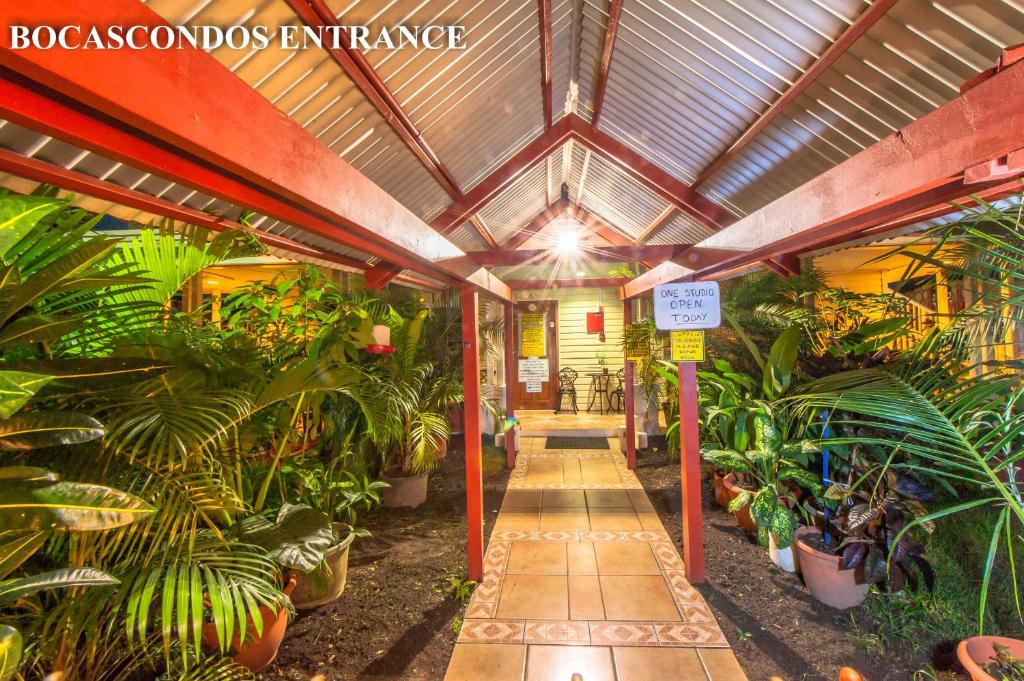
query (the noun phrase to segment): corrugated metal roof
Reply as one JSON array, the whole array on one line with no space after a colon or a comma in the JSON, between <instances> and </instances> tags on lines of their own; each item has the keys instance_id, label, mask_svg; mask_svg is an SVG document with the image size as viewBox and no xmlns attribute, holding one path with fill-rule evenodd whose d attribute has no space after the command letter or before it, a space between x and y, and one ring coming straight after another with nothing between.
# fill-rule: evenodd
<instances>
[{"instance_id":1,"label":"corrugated metal roof","mask_svg":"<svg viewBox=\"0 0 1024 681\"><path fill-rule=\"evenodd\" d=\"M654 245L695 244L710 236L713 232L706 227L696 222L686 214L676 210L647 238L646 243Z\"/></svg>"},{"instance_id":2,"label":"corrugated metal roof","mask_svg":"<svg viewBox=\"0 0 1024 681\"><path fill-rule=\"evenodd\" d=\"M858 41L769 127L700 190L711 197L728 203L743 213L752 212L921 116L956 97L961 83L994 64L1003 47L1024 42L1024 5L996 0L979 0L969 3L947 1L901 0Z\"/></svg>"},{"instance_id":3,"label":"corrugated metal roof","mask_svg":"<svg viewBox=\"0 0 1024 681\"><path fill-rule=\"evenodd\" d=\"M547 208L545 163L539 163L524 173L503 192L496 197L479 215L486 225L497 242L502 244L523 226L527 224Z\"/></svg>"}]
</instances>

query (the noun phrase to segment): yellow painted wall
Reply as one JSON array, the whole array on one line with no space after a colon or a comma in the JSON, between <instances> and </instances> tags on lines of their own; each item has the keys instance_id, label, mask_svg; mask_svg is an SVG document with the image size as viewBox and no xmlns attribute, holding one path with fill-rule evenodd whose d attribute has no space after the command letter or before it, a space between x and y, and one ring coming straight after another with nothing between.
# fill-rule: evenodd
<instances>
[{"instance_id":1,"label":"yellow painted wall","mask_svg":"<svg viewBox=\"0 0 1024 681\"><path fill-rule=\"evenodd\" d=\"M578 371L582 376L588 372L601 370L596 357L603 353L610 373L614 374L623 364L621 343L623 331L623 309L615 288L565 288L561 289L515 291L516 301L554 300L558 302L558 334L559 368L570 367ZM602 304L604 309L605 342L600 342L598 334L587 334L586 329L586 313L597 311Z\"/></svg>"}]
</instances>

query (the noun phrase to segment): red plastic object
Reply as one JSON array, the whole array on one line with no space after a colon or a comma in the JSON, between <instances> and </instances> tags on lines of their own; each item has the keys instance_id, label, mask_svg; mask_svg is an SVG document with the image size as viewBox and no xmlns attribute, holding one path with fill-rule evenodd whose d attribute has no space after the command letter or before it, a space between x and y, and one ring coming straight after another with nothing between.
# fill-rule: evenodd
<instances>
[{"instance_id":1,"label":"red plastic object","mask_svg":"<svg viewBox=\"0 0 1024 681\"><path fill-rule=\"evenodd\" d=\"M365 349L368 352L372 354L391 354L395 352L395 347L390 345L368 344Z\"/></svg>"},{"instance_id":2,"label":"red plastic object","mask_svg":"<svg viewBox=\"0 0 1024 681\"><path fill-rule=\"evenodd\" d=\"M604 325L603 308L597 312L590 312L586 313L586 317L587 333L604 333Z\"/></svg>"}]
</instances>

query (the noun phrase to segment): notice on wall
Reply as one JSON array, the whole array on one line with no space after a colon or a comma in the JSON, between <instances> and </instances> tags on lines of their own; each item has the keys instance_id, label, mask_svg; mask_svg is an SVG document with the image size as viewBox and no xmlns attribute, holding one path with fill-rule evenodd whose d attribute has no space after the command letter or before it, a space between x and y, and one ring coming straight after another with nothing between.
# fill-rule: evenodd
<instances>
[{"instance_id":1,"label":"notice on wall","mask_svg":"<svg viewBox=\"0 0 1024 681\"><path fill-rule=\"evenodd\" d=\"M654 288L654 312L656 328L663 330L695 330L717 328L721 323L720 294L718 282L693 282L659 285Z\"/></svg>"},{"instance_id":2,"label":"notice on wall","mask_svg":"<svg viewBox=\"0 0 1024 681\"><path fill-rule=\"evenodd\" d=\"M546 313L540 312L521 312L520 317L520 355L524 357L543 357L547 355L546 346Z\"/></svg>"},{"instance_id":3,"label":"notice on wall","mask_svg":"<svg viewBox=\"0 0 1024 681\"><path fill-rule=\"evenodd\" d=\"M541 383L549 381L549 364L547 359L543 358L530 358L526 359L520 359L518 363L518 381L525 383Z\"/></svg>"},{"instance_id":4,"label":"notice on wall","mask_svg":"<svg viewBox=\"0 0 1024 681\"><path fill-rule=\"evenodd\" d=\"M526 393L538 393L542 392L542 386L541 382L526 382Z\"/></svg>"},{"instance_id":5,"label":"notice on wall","mask_svg":"<svg viewBox=\"0 0 1024 681\"><path fill-rule=\"evenodd\" d=\"M704 331L699 329L694 331L674 331L670 333L671 345L671 356L673 362L701 362L705 360L704 347Z\"/></svg>"}]
</instances>

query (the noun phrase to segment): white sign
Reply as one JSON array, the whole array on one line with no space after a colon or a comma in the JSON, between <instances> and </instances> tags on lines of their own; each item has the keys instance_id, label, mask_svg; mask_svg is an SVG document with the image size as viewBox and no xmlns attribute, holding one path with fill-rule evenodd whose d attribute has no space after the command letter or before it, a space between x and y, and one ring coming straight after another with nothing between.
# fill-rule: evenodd
<instances>
[{"instance_id":1,"label":"white sign","mask_svg":"<svg viewBox=\"0 0 1024 681\"><path fill-rule=\"evenodd\" d=\"M538 393L542 392L542 383L538 381L536 382L531 381L526 383L526 393Z\"/></svg>"},{"instance_id":2,"label":"white sign","mask_svg":"<svg viewBox=\"0 0 1024 681\"><path fill-rule=\"evenodd\" d=\"M549 381L549 360L545 358L529 358L519 360L518 369L518 381L526 383L536 382L539 383Z\"/></svg>"},{"instance_id":3,"label":"white sign","mask_svg":"<svg viewBox=\"0 0 1024 681\"><path fill-rule=\"evenodd\" d=\"M654 288L654 308L656 327L661 330L695 330L717 328L721 323L720 294L718 282L706 282L680 283L660 285Z\"/></svg>"}]
</instances>

